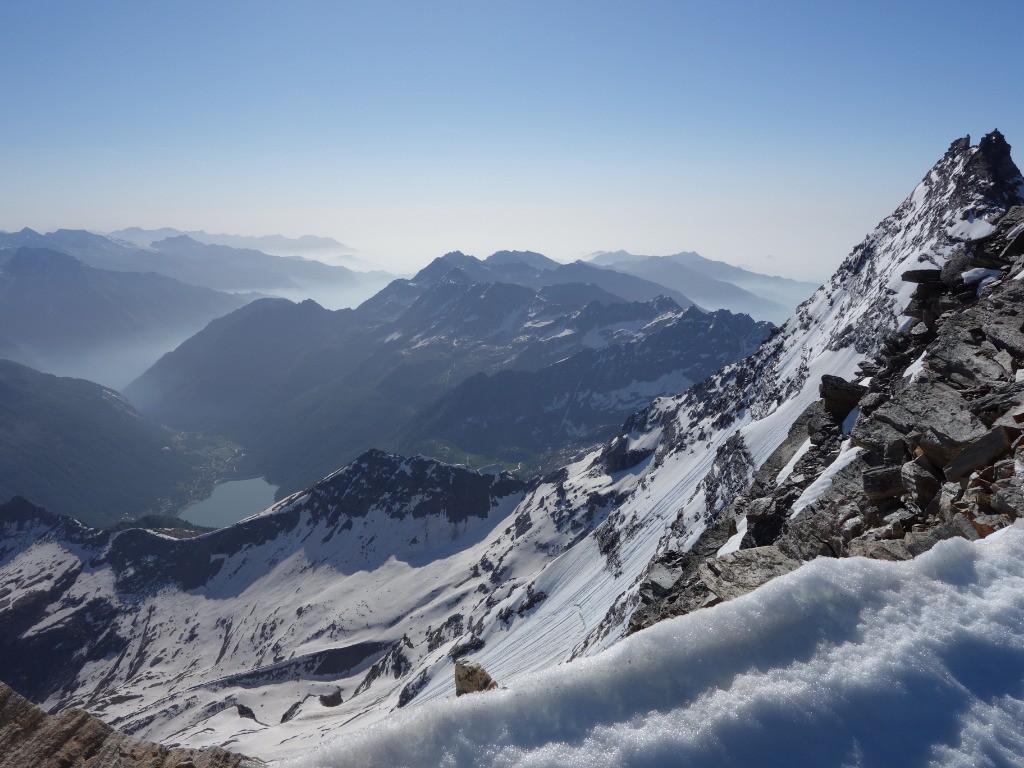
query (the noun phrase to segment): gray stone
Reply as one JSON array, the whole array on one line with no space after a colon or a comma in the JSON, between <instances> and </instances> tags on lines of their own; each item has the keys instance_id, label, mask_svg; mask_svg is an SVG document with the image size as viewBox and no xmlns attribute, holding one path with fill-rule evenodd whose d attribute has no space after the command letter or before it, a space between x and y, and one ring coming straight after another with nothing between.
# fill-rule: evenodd
<instances>
[{"instance_id":1,"label":"gray stone","mask_svg":"<svg viewBox=\"0 0 1024 768\"><path fill-rule=\"evenodd\" d=\"M925 509L938 492L942 482L941 477L929 460L924 456L920 456L914 460L906 463L901 468L901 478L907 498L921 509Z\"/></svg>"},{"instance_id":2,"label":"gray stone","mask_svg":"<svg viewBox=\"0 0 1024 768\"><path fill-rule=\"evenodd\" d=\"M940 540L929 532L911 532L906 535L903 542L910 554L915 557L929 550Z\"/></svg>"},{"instance_id":3,"label":"gray stone","mask_svg":"<svg viewBox=\"0 0 1024 768\"><path fill-rule=\"evenodd\" d=\"M901 453L907 436L887 424L873 419L863 419L859 418L850 433L851 444L882 456L889 455L896 449Z\"/></svg>"},{"instance_id":4,"label":"gray stone","mask_svg":"<svg viewBox=\"0 0 1024 768\"><path fill-rule=\"evenodd\" d=\"M953 517L950 523L958 535L973 541L981 538L979 534L970 521L964 513L956 513Z\"/></svg>"},{"instance_id":5,"label":"gray stone","mask_svg":"<svg viewBox=\"0 0 1024 768\"><path fill-rule=\"evenodd\" d=\"M819 394L823 401L825 409L840 422L848 415L867 392L867 387L849 382L842 378L826 374L822 376L819 388Z\"/></svg>"},{"instance_id":6,"label":"gray stone","mask_svg":"<svg viewBox=\"0 0 1024 768\"><path fill-rule=\"evenodd\" d=\"M992 507L997 512L1008 515L1014 518L1024 515L1024 495L1019 487L1011 487L1009 488L1001 488L997 490L991 495L990 499Z\"/></svg>"},{"instance_id":7,"label":"gray stone","mask_svg":"<svg viewBox=\"0 0 1024 768\"><path fill-rule=\"evenodd\" d=\"M904 488L900 466L883 466L866 470L862 475L864 492L868 499L875 502L898 498L903 494Z\"/></svg>"},{"instance_id":8,"label":"gray stone","mask_svg":"<svg viewBox=\"0 0 1024 768\"><path fill-rule=\"evenodd\" d=\"M464 659L460 659L456 661L454 673L456 696L461 696L465 694L496 689L498 685L484 669L481 665Z\"/></svg>"},{"instance_id":9,"label":"gray stone","mask_svg":"<svg viewBox=\"0 0 1024 768\"><path fill-rule=\"evenodd\" d=\"M796 569L800 563L784 554L778 547L770 545L733 552L716 559L710 559L701 564L698 569L699 576L710 591L723 600L729 600L747 593L774 578Z\"/></svg>"},{"instance_id":10,"label":"gray stone","mask_svg":"<svg viewBox=\"0 0 1024 768\"><path fill-rule=\"evenodd\" d=\"M929 368L934 372L961 386L975 386L979 384L997 384L1005 381L1005 373L1002 367L993 361L976 355L978 345L973 339L970 328L958 328L942 334L929 348Z\"/></svg>"},{"instance_id":11,"label":"gray stone","mask_svg":"<svg viewBox=\"0 0 1024 768\"><path fill-rule=\"evenodd\" d=\"M956 456L944 469L944 474L949 481L957 480L968 475L972 472L990 464L1001 455L1009 450L1011 442L1006 429L1002 427L993 427L992 429L965 444Z\"/></svg>"},{"instance_id":12,"label":"gray stone","mask_svg":"<svg viewBox=\"0 0 1024 768\"><path fill-rule=\"evenodd\" d=\"M983 331L985 335L997 348L1005 350L1018 361L1024 361L1024 336L1018 327L1002 322L993 322L983 326Z\"/></svg>"},{"instance_id":13,"label":"gray stone","mask_svg":"<svg viewBox=\"0 0 1024 768\"><path fill-rule=\"evenodd\" d=\"M682 574L682 568L671 568L661 563L656 563L651 568L647 578L647 583L649 584L652 595L655 599L659 599L669 594L676 582Z\"/></svg>"},{"instance_id":14,"label":"gray stone","mask_svg":"<svg viewBox=\"0 0 1024 768\"><path fill-rule=\"evenodd\" d=\"M848 550L848 555L852 557L864 557L874 559L892 561L901 561L911 559L911 554L903 540L899 539L883 540L872 540L862 538L851 541Z\"/></svg>"},{"instance_id":15,"label":"gray stone","mask_svg":"<svg viewBox=\"0 0 1024 768\"><path fill-rule=\"evenodd\" d=\"M950 386L935 381L918 381L904 389L899 396L877 409L869 421L888 425L901 435L910 436L910 442L919 444L933 462L939 465L945 465L956 455L963 444L985 433L985 425L972 414L960 394ZM858 423L853 432L854 441L866 443L865 436L871 437L871 430L861 430ZM882 435L888 437L883 430Z\"/></svg>"}]
</instances>

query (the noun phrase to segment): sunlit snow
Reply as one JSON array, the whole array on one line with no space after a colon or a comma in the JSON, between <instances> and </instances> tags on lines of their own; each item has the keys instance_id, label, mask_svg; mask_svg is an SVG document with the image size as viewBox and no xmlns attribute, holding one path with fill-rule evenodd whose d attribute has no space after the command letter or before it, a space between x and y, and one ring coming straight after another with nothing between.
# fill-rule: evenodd
<instances>
[{"instance_id":1,"label":"sunlit snow","mask_svg":"<svg viewBox=\"0 0 1024 768\"><path fill-rule=\"evenodd\" d=\"M726 765L789 766L1024 765L1024 526L1019 524L983 541L948 540L912 563L820 559L735 601L656 625L591 658L505 681L508 690L435 701L338 741L288 766L305 768L343 766L599 766Z\"/></svg>"}]
</instances>

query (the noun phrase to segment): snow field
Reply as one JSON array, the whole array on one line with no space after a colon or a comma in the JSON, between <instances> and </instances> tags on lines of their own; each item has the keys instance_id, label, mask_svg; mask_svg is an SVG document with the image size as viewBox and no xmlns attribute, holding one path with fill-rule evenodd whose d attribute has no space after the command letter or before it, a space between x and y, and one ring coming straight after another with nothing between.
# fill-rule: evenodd
<instances>
[{"instance_id":1,"label":"snow field","mask_svg":"<svg viewBox=\"0 0 1024 768\"><path fill-rule=\"evenodd\" d=\"M1024 739L1020 726L1024 705L1024 526L1019 524L985 541L948 540L910 563L888 563L855 558L840 561L819 559L735 601L656 625L595 656L539 672L511 683L508 690L435 701L343 738L303 758L282 764L294 768L333 768L337 766L503 766L590 766L723 765L791 766L1024 765Z\"/></svg>"}]
</instances>

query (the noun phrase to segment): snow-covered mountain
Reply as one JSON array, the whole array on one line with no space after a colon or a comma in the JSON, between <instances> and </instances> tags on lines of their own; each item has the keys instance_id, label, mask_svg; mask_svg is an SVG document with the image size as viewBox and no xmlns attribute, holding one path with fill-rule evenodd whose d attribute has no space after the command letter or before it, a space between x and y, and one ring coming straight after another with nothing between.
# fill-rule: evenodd
<instances>
[{"instance_id":1,"label":"snow-covered mountain","mask_svg":"<svg viewBox=\"0 0 1024 768\"><path fill-rule=\"evenodd\" d=\"M735 698L718 700L730 712L762 685L766 646L738 641L769 625L776 606L789 600L784 589L821 588L806 604L812 620L823 612L835 620L836 583L872 586L880 572L853 563L828 575L832 563L822 562L757 599L715 610L722 624L700 638L697 617L676 619L606 655L552 672L552 668L620 645L660 555L692 551L769 459L784 469L799 460L793 425L819 397L822 375L853 378L860 360L874 356L903 321L916 288L903 275L955 263L970 240L989 235L1010 206L1024 204L1024 182L1001 135L993 132L974 147L967 138L954 143L903 204L860 243L832 278L759 350L682 395L662 398L628 420L618 438L576 462L524 488L510 477L486 476L432 462L374 453L251 520L209 535L176 541L143 530L101 535L17 501L0 510L1 678L17 675L32 697L50 706L78 703L144 738L200 745L221 743L268 759L300 755L329 736L347 736L401 708L416 707L423 731L406 724L406 735L426 737L416 754L430 762L449 735L430 728L465 709L485 736L480 756L466 740L447 747L453 761L511 762L533 738L548 745L536 762L555 764L573 748L556 742L588 740L584 754L616 756L600 738L619 744L631 727L641 743L651 722L665 735L700 719L729 719L713 706L692 710L645 684L617 691L595 718L563 689L576 685L599 701L601 678L627 686L615 664L635 665L641 681L688 682L677 675L658 675L675 660L700 678L683 691L702 696L703 649L724 634L749 661L730 662L725 676L739 685ZM988 575L971 572L964 545L943 546L917 568L936 582L907 588L905 604L928 604L963 587L1000 585L1000 599L1019 626L1017 532L980 557ZM454 662L467 654L515 692L451 710ZM1021 702L976 679L964 707L976 721L992 709L1005 723ZM408 762L385 728L355 742L383 762ZM537 710L549 716L520 726L514 703L533 679L540 679ZM840 669L828 645L795 657L818 664L792 684ZM871 636L891 640L892 611L872 610ZM836 476L859 449L846 446L820 480ZM1004 634L995 636L1013 665L1021 653ZM666 742L640 744L634 764ZM902 587L900 577L881 575L885 592ZM851 764L872 764L871 753L852 753ZM28 663L43 656L60 662L43 668ZM762 732L776 734L769 707ZM944 655L953 669L964 653ZM712 670L726 668L715 654ZM1005 283L1009 262L997 274Z\"/></svg>"},{"instance_id":2,"label":"snow-covered mountain","mask_svg":"<svg viewBox=\"0 0 1024 768\"><path fill-rule=\"evenodd\" d=\"M560 282L563 268L545 269L540 255L507 252L492 264L456 252L437 259L410 280L397 280L355 309L331 312L311 302L261 301L212 324L163 358L126 390L126 395L146 414L179 428L222 434L245 447L253 474L262 474L287 492L299 490L371 447L419 452L483 466L499 462L548 469L563 462L560 457L604 440L632 410L656 395L674 393L748 353L769 331L771 326L725 312L707 316L695 309L687 315L676 301L657 294L660 288L634 277L580 264L584 278L591 272L614 288L640 289L645 301L628 301L595 284ZM539 412L509 404L523 437L490 433L491 442L470 440L443 428L449 401L438 402L473 375L513 371L528 375L561 364L552 376L535 376ZM548 413L589 392L599 396L560 421L564 429L547 431ZM534 288L519 283L531 276L554 283ZM488 395L505 399L499 388Z\"/></svg>"}]
</instances>

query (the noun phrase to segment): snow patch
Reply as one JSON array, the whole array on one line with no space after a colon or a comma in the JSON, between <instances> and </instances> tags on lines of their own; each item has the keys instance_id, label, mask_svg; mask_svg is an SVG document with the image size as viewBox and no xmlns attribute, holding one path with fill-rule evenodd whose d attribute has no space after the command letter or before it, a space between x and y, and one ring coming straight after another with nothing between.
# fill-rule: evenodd
<instances>
[{"instance_id":1,"label":"snow patch","mask_svg":"<svg viewBox=\"0 0 1024 768\"><path fill-rule=\"evenodd\" d=\"M791 508L790 517L794 517L805 508L816 501L832 484L834 476L853 462L863 450L859 447L851 448L849 438L842 443L839 455L827 469L810 485L806 488L798 499L793 504Z\"/></svg>"},{"instance_id":2,"label":"snow patch","mask_svg":"<svg viewBox=\"0 0 1024 768\"><path fill-rule=\"evenodd\" d=\"M747 531L747 517L744 513L737 522L737 532L716 552L716 557L721 557L726 554L733 552L738 551L745 535Z\"/></svg>"},{"instance_id":3,"label":"snow patch","mask_svg":"<svg viewBox=\"0 0 1024 768\"><path fill-rule=\"evenodd\" d=\"M786 465L780 470L775 479L776 485L779 485L787 479L793 471L796 465L799 461L807 452L811 447L812 444L809 437L798 449Z\"/></svg>"}]
</instances>

